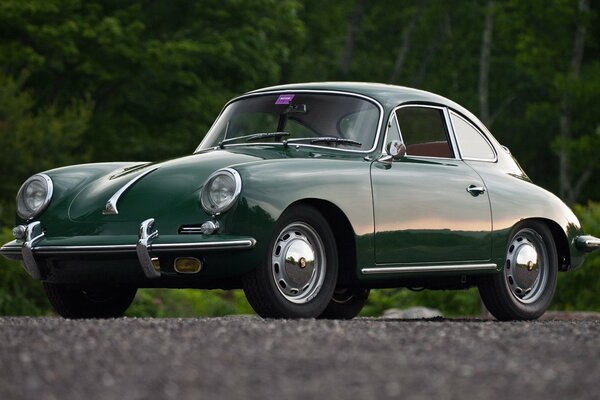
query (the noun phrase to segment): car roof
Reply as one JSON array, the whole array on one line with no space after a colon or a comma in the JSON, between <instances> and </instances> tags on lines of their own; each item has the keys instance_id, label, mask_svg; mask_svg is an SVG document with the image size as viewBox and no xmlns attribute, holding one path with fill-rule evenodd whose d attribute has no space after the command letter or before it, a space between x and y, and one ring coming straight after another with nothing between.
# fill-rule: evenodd
<instances>
[{"instance_id":1,"label":"car roof","mask_svg":"<svg viewBox=\"0 0 600 400\"><path fill-rule=\"evenodd\" d=\"M268 91L318 90L323 90L345 92L360 94L375 99L384 105L391 104L398 105L399 103L411 101L424 101L444 104L452 101L441 96L425 91L407 87L378 83L356 82L314 82L310 83L301 83L280 85L262 88L249 93L256 93Z\"/></svg>"},{"instance_id":2,"label":"car roof","mask_svg":"<svg viewBox=\"0 0 600 400\"><path fill-rule=\"evenodd\" d=\"M459 112L478 125L482 130L487 131L479 119L465 108L453 101L442 96L422 90L401 86L379 83L357 82L313 82L311 83L301 83L280 85L263 88L246 93L247 94L257 94L262 92L279 91L310 90L334 91L351 93L363 95L371 98L379 102L387 112L391 109L403 103L417 102L438 104L445 105Z\"/></svg>"}]
</instances>

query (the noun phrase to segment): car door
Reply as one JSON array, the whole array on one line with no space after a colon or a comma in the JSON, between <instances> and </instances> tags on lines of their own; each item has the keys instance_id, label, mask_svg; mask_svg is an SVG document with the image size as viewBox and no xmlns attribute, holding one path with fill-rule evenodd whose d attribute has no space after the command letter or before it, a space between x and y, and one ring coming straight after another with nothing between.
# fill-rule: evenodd
<instances>
[{"instance_id":1,"label":"car door","mask_svg":"<svg viewBox=\"0 0 600 400\"><path fill-rule=\"evenodd\" d=\"M449 121L449 112L443 107L424 105L410 105L397 108L390 117L386 141L399 140L406 145L406 156L394 161L373 161L371 169L375 230L375 259L377 266L420 265L442 265L446 263L457 265L488 261L491 256L491 239L492 225L489 199L482 178L468 165L457 156L458 152Z\"/></svg>"}]
</instances>

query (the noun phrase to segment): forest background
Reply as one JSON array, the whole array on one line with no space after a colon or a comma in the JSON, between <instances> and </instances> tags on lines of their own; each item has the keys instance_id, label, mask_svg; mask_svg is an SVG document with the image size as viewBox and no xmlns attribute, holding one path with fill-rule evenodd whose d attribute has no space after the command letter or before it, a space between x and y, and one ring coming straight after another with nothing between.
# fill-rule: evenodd
<instances>
[{"instance_id":1,"label":"forest background","mask_svg":"<svg viewBox=\"0 0 600 400\"><path fill-rule=\"evenodd\" d=\"M157 161L192 153L227 99L256 88L288 82L345 80L381 82L416 87L444 95L474 111L501 142L509 147L533 181L555 193L575 209L587 232L600 237L600 47L599 3L588 0L409 0L387 1L347 0L170 0L0 0L0 242L10 241L14 219L16 190L28 176L53 167L90 162L125 160ZM241 291L140 290L128 316L197 316L252 312ZM433 306L452 316L479 313L478 291L413 293L406 290L373 290L363 315L378 315L388 307ZM43 315L52 313L39 282L30 279L19 264L0 258L0 315ZM561 275L553 309L600 311L600 255L590 256L582 270Z\"/></svg>"}]
</instances>

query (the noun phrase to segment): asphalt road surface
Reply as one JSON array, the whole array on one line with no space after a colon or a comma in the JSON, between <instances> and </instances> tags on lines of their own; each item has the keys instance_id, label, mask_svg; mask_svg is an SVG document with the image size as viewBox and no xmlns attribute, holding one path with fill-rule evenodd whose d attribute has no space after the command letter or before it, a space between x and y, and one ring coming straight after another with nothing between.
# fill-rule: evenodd
<instances>
[{"instance_id":1,"label":"asphalt road surface","mask_svg":"<svg viewBox=\"0 0 600 400\"><path fill-rule=\"evenodd\" d=\"M256 317L230 317L203 319L170 319L66 320L58 318L0 318L0 399L193 399L462 399L600 399L600 320L503 323L488 321L433 320L423 321L357 319L352 321L280 320L262 320Z\"/></svg>"}]
</instances>

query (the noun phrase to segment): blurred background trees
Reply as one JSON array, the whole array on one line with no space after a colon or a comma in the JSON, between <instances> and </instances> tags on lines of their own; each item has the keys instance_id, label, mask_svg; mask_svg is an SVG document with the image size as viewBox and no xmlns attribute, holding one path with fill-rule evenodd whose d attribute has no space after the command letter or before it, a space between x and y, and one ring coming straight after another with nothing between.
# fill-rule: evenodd
<instances>
[{"instance_id":1,"label":"blurred background trees","mask_svg":"<svg viewBox=\"0 0 600 400\"><path fill-rule=\"evenodd\" d=\"M417 87L447 96L478 114L495 136L513 152L532 179L574 205L589 232L600 235L599 199L600 97L600 6L588 0L454 0L367 1L363 0L218 0L153 2L138 0L4 0L0 2L0 227L4 239L10 240L8 229L13 226L14 197L22 181L35 172L66 164L113 160L161 160L193 152L226 100L248 90L281 83L332 80L372 81ZM23 278L19 265L0 259L0 313L48 312L37 283ZM476 293L435 293L415 295L399 291L377 293L367 312L378 313L382 304L422 302L456 313L477 312ZM560 284L556 308L600 308L600 302L581 294L597 285L600 262L596 255L581 272L562 276L570 283ZM237 295L217 295L217 309L238 312L248 309ZM146 301L170 296L164 292L143 292L133 309L137 315L147 315Z\"/></svg>"}]
</instances>

